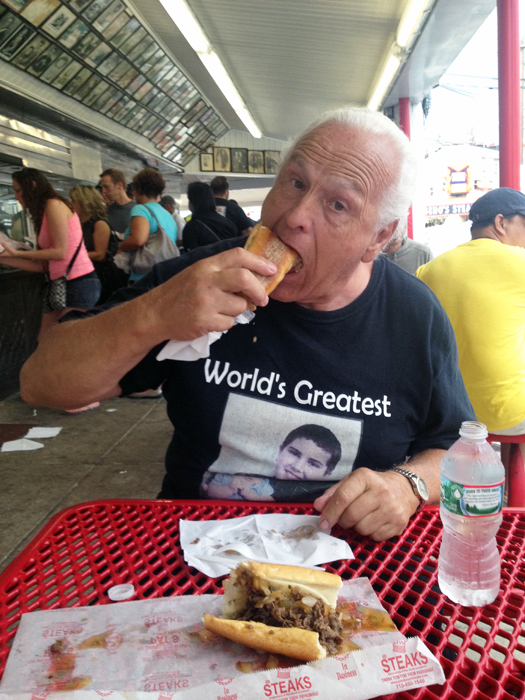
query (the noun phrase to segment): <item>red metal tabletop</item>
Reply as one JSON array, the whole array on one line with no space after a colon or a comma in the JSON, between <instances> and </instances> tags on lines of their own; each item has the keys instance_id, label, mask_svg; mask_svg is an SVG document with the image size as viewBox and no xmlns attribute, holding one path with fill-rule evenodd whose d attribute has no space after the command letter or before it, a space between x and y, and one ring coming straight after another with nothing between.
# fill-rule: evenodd
<instances>
[{"instance_id":1,"label":"red metal tabletop","mask_svg":"<svg viewBox=\"0 0 525 700\"><path fill-rule=\"evenodd\" d=\"M21 614L31 611L64 607L108 604L107 590L116 584L133 582L136 590L135 599L188 594L222 593L221 579L211 579L185 564L180 548L179 519L222 519L269 512L313 513L312 505L238 502L196 501L107 500L76 505L56 515L0 576L0 677L3 672ZM440 660L447 679L446 686L433 686L388 697L398 700L413 698L421 700L509 700L525 697L525 509L505 509L502 526L497 537L502 559L502 583L500 593L494 604L478 609L454 605L440 593L437 583L437 560L441 535L441 524L438 507L426 507L414 517L403 536L379 544L353 532L334 528L332 535L347 539L355 554L355 560L336 561L326 569L347 578L367 576L379 598L403 634L419 636Z\"/></svg>"}]
</instances>

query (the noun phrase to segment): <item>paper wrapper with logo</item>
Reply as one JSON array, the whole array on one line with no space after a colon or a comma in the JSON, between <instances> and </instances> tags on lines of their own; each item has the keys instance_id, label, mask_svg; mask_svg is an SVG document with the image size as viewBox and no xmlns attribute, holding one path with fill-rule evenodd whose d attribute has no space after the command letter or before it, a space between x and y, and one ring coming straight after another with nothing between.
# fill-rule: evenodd
<instances>
[{"instance_id":1,"label":"paper wrapper with logo","mask_svg":"<svg viewBox=\"0 0 525 700\"><path fill-rule=\"evenodd\" d=\"M364 699L421 686L444 682L443 672L438 662L420 640L406 638L398 632L379 602L366 577L344 583L337 607L342 612L345 631L341 653L323 661L303 664L283 656L275 656L253 650L208 632L201 622L202 613L220 614L222 596L185 596L119 603L111 605L43 611L23 615L0 686L0 697L25 700L70 698L72 694L80 700L107 696L113 699L166 700L171 697L192 700L253 700L266 698L303 700L314 697L333 700Z\"/></svg>"}]
</instances>

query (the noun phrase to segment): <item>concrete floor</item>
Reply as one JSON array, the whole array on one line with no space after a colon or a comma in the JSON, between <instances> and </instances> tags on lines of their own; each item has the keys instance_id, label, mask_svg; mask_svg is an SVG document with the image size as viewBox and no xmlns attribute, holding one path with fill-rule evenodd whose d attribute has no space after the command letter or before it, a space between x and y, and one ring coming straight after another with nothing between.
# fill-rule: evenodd
<instances>
[{"instance_id":1,"label":"concrete floor","mask_svg":"<svg viewBox=\"0 0 525 700\"><path fill-rule=\"evenodd\" d=\"M0 453L0 573L54 514L74 504L93 500L116 498L155 498L159 491L164 473L164 456L173 431L166 415L165 399L114 399L102 402L99 409L76 415L68 415L58 410L32 407L24 403L17 394L0 402L0 423L26 423L45 426L62 426L62 431L57 437L41 440L45 447L34 451Z\"/></svg>"}]
</instances>

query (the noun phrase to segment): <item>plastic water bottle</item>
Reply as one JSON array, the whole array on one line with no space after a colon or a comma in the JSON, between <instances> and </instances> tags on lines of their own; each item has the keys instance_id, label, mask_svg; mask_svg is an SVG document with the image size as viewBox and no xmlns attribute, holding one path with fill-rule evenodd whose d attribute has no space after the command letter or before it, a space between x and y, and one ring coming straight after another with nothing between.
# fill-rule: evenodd
<instances>
[{"instance_id":1,"label":"plastic water bottle","mask_svg":"<svg viewBox=\"0 0 525 700\"><path fill-rule=\"evenodd\" d=\"M462 423L459 433L461 438L447 451L441 462L440 514L444 529L438 564L438 582L441 590L451 601L467 606L483 606L494 601L499 592L501 569L499 555L495 536L502 521L502 510L505 476L505 470L497 454L486 440L488 434L486 426L479 422L469 421Z\"/></svg>"}]
</instances>

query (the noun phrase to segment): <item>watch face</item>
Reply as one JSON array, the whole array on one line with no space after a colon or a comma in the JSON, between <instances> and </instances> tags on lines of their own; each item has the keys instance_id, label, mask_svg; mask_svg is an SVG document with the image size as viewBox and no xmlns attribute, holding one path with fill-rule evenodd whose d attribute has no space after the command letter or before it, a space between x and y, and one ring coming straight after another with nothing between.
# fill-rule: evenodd
<instances>
[{"instance_id":1,"label":"watch face","mask_svg":"<svg viewBox=\"0 0 525 700\"><path fill-rule=\"evenodd\" d=\"M419 493L421 497L424 501L428 501L429 499L429 494L428 489L424 481L420 478L418 478L417 481L417 488Z\"/></svg>"}]
</instances>

